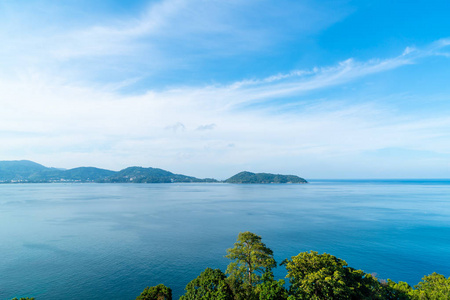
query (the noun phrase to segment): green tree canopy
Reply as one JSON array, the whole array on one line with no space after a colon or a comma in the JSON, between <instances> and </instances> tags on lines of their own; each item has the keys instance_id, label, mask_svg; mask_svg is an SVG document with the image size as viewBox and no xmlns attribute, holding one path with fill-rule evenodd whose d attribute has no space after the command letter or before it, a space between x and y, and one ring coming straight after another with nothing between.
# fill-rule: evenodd
<instances>
[{"instance_id":1,"label":"green tree canopy","mask_svg":"<svg viewBox=\"0 0 450 300\"><path fill-rule=\"evenodd\" d=\"M261 237L253 233L246 231L248 232L239 233L237 240L233 248L228 248L226 257L233 261L228 266L226 272L231 277L242 279L244 283L246 283L251 286L260 282L262 274L271 269L277 266L273 256L273 251L267 247L261 240Z\"/></svg>"},{"instance_id":2,"label":"green tree canopy","mask_svg":"<svg viewBox=\"0 0 450 300\"><path fill-rule=\"evenodd\" d=\"M345 261L329 254L324 253L319 255L318 252L311 251L301 253L283 262L288 272L287 277L290 282L289 299L383 299L383 286L372 276L361 271L349 267Z\"/></svg>"},{"instance_id":3,"label":"green tree canopy","mask_svg":"<svg viewBox=\"0 0 450 300\"><path fill-rule=\"evenodd\" d=\"M276 267L276 263L273 257L273 251L267 247L261 240L261 237L248 231L239 233L237 240L233 248L227 249L227 253L226 257L233 261L228 266L226 272L229 276L227 280L233 292L235 299L249 300L259 298L255 291L255 286L261 282L261 276L267 272L271 272L272 268Z\"/></svg>"},{"instance_id":4,"label":"green tree canopy","mask_svg":"<svg viewBox=\"0 0 450 300\"><path fill-rule=\"evenodd\" d=\"M230 288L226 282L226 277L224 273L219 269L215 269L207 268L195 279L188 283L185 289L186 293L182 296L181 296L180 300L204 300L208 299L215 300L232 300L233 296L232 292Z\"/></svg>"},{"instance_id":5,"label":"green tree canopy","mask_svg":"<svg viewBox=\"0 0 450 300\"><path fill-rule=\"evenodd\" d=\"M390 299L403 300L414 299L414 295L415 291L410 285L405 282L400 281L397 283L393 281L389 278L386 283L385 285L384 283L385 289L385 299Z\"/></svg>"},{"instance_id":6,"label":"green tree canopy","mask_svg":"<svg viewBox=\"0 0 450 300\"><path fill-rule=\"evenodd\" d=\"M162 284L158 284L160 285L145 288L141 295L136 298L136 300L172 300L172 290L168 287Z\"/></svg>"},{"instance_id":7,"label":"green tree canopy","mask_svg":"<svg viewBox=\"0 0 450 300\"><path fill-rule=\"evenodd\" d=\"M257 295L259 300L283 300L287 299L288 295L288 291L284 288L285 280L281 279L277 281L275 280L272 272L268 271L268 272L264 273L261 278L262 282L256 286L255 290L255 294Z\"/></svg>"},{"instance_id":8,"label":"green tree canopy","mask_svg":"<svg viewBox=\"0 0 450 300\"><path fill-rule=\"evenodd\" d=\"M416 290L414 292L415 299L421 299L419 300L426 299L433 300L450 299L450 278L447 278L441 274L433 273L430 275L424 276L421 281L415 286Z\"/></svg>"}]
</instances>

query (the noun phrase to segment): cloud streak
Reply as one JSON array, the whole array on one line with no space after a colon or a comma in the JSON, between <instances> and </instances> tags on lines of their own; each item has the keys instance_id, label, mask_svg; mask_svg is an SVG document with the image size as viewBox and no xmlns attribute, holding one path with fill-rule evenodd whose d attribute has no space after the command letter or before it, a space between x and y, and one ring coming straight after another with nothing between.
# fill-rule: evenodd
<instances>
[{"instance_id":1,"label":"cloud streak","mask_svg":"<svg viewBox=\"0 0 450 300\"><path fill-rule=\"evenodd\" d=\"M339 63L335 66L319 68L314 68L311 70L295 70L285 74L279 74L258 80L245 80L236 82L226 86L211 86L203 88L185 89L176 89L167 91L167 94L179 95L182 94L191 99L198 98L211 98L214 105L220 104L221 107L225 107L231 109L236 106L249 104L281 98L293 95L301 95L316 91L330 88L350 82L359 80L373 74L381 73L396 69L406 65L415 64L428 57L441 55L440 51L448 46L444 39L434 43L424 50L408 48L400 55L396 57L387 59L375 59L364 62L358 62L353 59L349 59Z\"/></svg>"},{"instance_id":2,"label":"cloud streak","mask_svg":"<svg viewBox=\"0 0 450 300\"><path fill-rule=\"evenodd\" d=\"M304 71L299 70L258 80L239 82L224 86L191 87L148 92L142 95L120 95L111 90L99 90L94 88L75 86L37 76L23 77L21 82L3 80L0 84L2 92L2 108L0 118L2 149L0 154L7 159L30 158L51 166L70 167L82 164L118 169L135 164L164 167L179 172L188 172L195 165L197 175L223 177L243 168L255 168L262 163L269 168L294 173L296 168L307 167L310 162L344 160L350 157L357 158L365 153L387 148L397 148L426 151L448 155L450 121L444 114L428 118L405 114L398 116L391 107L373 103L352 103L352 98L340 99L329 98L315 103L269 103L287 96L312 95L316 92L415 63L434 55L448 46L440 41L432 51L413 50L390 59L359 62L348 60L333 66ZM274 114L273 109L293 105L298 108ZM249 109L248 106L263 101L268 105ZM223 171L210 171L211 166ZM279 164L290 166L276 169ZM69 157L73 165L67 163Z\"/></svg>"},{"instance_id":3,"label":"cloud streak","mask_svg":"<svg viewBox=\"0 0 450 300\"><path fill-rule=\"evenodd\" d=\"M217 60L233 61L235 57L251 59L256 54L269 53L281 44L291 43L290 39L293 34L300 39L323 29L340 20L348 13L345 8L309 3L288 2L282 7L270 1L239 1L166 0L150 2L142 12L133 16L127 15L100 19L90 18L85 25L73 21L70 26L59 26L43 19L51 20L61 18L72 19L74 7L69 6L64 10L58 7L58 16L53 16L44 9L42 17L36 17L33 9L10 4L11 8L4 10L4 15L0 15L11 22L4 27L10 30L0 30L1 55L12 59L0 62L4 73L9 75L24 69L33 71L42 70L74 81L97 82L127 82L136 86L135 82L130 82L129 78L150 79L157 81L161 74L174 78L178 76L183 77L193 72L202 73L202 69ZM50 12L55 4L49 1ZM302 19L301 25L292 21ZM19 21L13 16L22 15ZM273 24L270 28L265 24Z\"/></svg>"},{"instance_id":4,"label":"cloud streak","mask_svg":"<svg viewBox=\"0 0 450 300\"><path fill-rule=\"evenodd\" d=\"M415 88L387 90L389 78L383 81L378 77L398 75L407 68L423 69L436 61L448 63L450 39L442 39L428 45L407 47L396 56L363 60L353 57L334 64L295 68L295 61L302 55L290 55L291 63L278 67L284 53L279 48L301 49L299 42L319 33L352 12L346 7L330 7L310 2L288 1L283 7L272 1L238 1L166 0L152 2L139 14L121 14L100 19L92 18L87 22L40 24L25 11L18 22L6 9L0 11L0 33L0 55L10 58L0 61L0 156L4 159L31 159L51 166L68 168L83 165L92 165L116 170L131 165L154 166L201 177L212 176L223 178L243 169L298 174L307 177L348 177L358 173L358 168L368 168L371 175L414 176L408 167L392 169L400 163L381 155L385 149L399 149L403 153L428 153L430 174L444 174L450 157L449 117L450 109L444 88L428 95L424 101ZM409 103L423 103L414 110L399 109L399 104L405 97ZM434 97L437 108L427 115L419 112ZM70 15L70 8L59 12L62 20ZM46 9L41 19L51 19ZM402 167L414 162L406 159L402 161ZM276 62L269 66L268 57Z\"/></svg>"}]
</instances>

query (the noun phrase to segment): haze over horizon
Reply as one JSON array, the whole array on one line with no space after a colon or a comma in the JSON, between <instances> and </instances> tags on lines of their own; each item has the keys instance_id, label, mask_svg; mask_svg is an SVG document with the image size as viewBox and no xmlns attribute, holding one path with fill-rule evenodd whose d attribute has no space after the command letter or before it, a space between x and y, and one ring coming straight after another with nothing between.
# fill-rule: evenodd
<instances>
[{"instance_id":1,"label":"haze over horizon","mask_svg":"<svg viewBox=\"0 0 450 300\"><path fill-rule=\"evenodd\" d=\"M415 1L407 4L396 1L209 1L200 0L126 1L21 1L0 1L0 119L0 160L30 160L49 167L68 168L87 166L116 170L131 166L154 167L201 178L208 177L223 179L243 170L297 175L306 178L449 178L450 162L450 22L448 1Z\"/></svg>"}]
</instances>

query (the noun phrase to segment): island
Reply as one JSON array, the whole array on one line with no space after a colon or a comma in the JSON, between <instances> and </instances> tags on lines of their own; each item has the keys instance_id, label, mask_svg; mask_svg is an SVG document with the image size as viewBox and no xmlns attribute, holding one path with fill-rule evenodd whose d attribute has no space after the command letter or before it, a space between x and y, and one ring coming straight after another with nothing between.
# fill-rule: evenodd
<instances>
[{"instance_id":1,"label":"island","mask_svg":"<svg viewBox=\"0 0 450 300\"><path fill-rule=\"evenodd\" d=\"M157 168L129 167L122 170L113 175L96 181L98 182L107 183L105 182L114 183L184 183L207 182L219 182L215 179L210 178L200 179L195 177L179 174L175 174L171 172Z\"/></svg>"},{"instance_id":2,"label":"island","mask_svg":"<svg viewBox=\"0 0 450 300\"><path fill-rule=\"evenodd\" d=\"M80 167L69 169L50 168L29 160L18 160L14 161L0 161L0 183L32 183L77 182L118 183L222 183L245 184L265 184L278 183L282 184L289 183L296 184L308 182L304 179L294 175L287 175L264 173L241 172L225 180L221 181L211 178L198 178L181 174L176 174L162 169L149 167L147 168L137 166L129 167L119 171L114 171L92 167Z\"/></svg>"},{"instance_id":3,"label":"island","mask_svg":"<svg viewBox=\"0 0 450 300\"><path fill-rule=\"evenodd\" d=\"M254 173L246 171L243 171L231 177L224 181L225 183L248 184L272 184L276 183L278 184L282 183L301 184L308 183L304 178L299 177L295 175L286 175L266 173Z\"/></svg>"}]
</instances>

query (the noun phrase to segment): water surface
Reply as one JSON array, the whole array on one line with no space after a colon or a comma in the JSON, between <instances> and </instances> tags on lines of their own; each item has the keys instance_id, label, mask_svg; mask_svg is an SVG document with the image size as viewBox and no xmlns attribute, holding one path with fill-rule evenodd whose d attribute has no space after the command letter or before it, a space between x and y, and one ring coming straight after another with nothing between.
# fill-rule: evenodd
<instances>
[{"instance_id":1,"label":"water surface","mask_svg":"<svg viewBox=\"0 0 450 300\"><path fill-rule=\"evenodd\" d=\"M320 253L327 252L346 260L352 267L376 274L380 278L406 281L414 286L424 275L437 272L450 277L450 180L408 180L348 181L319 180L303 185L162 184L0 184L0 299L9 299L15 296L35 296L37 300L70 299L133 299L147 286L163 283L173 288L175 299L181 295L186 284L207 267L226 269L226 249L232 247L239 232L248 230L261 235L266 245L272 249L278 262L304 251L314 250ZM279 266L275 273L280 278L285 276L285 269Z\"/></svg>"}]
</instances>

